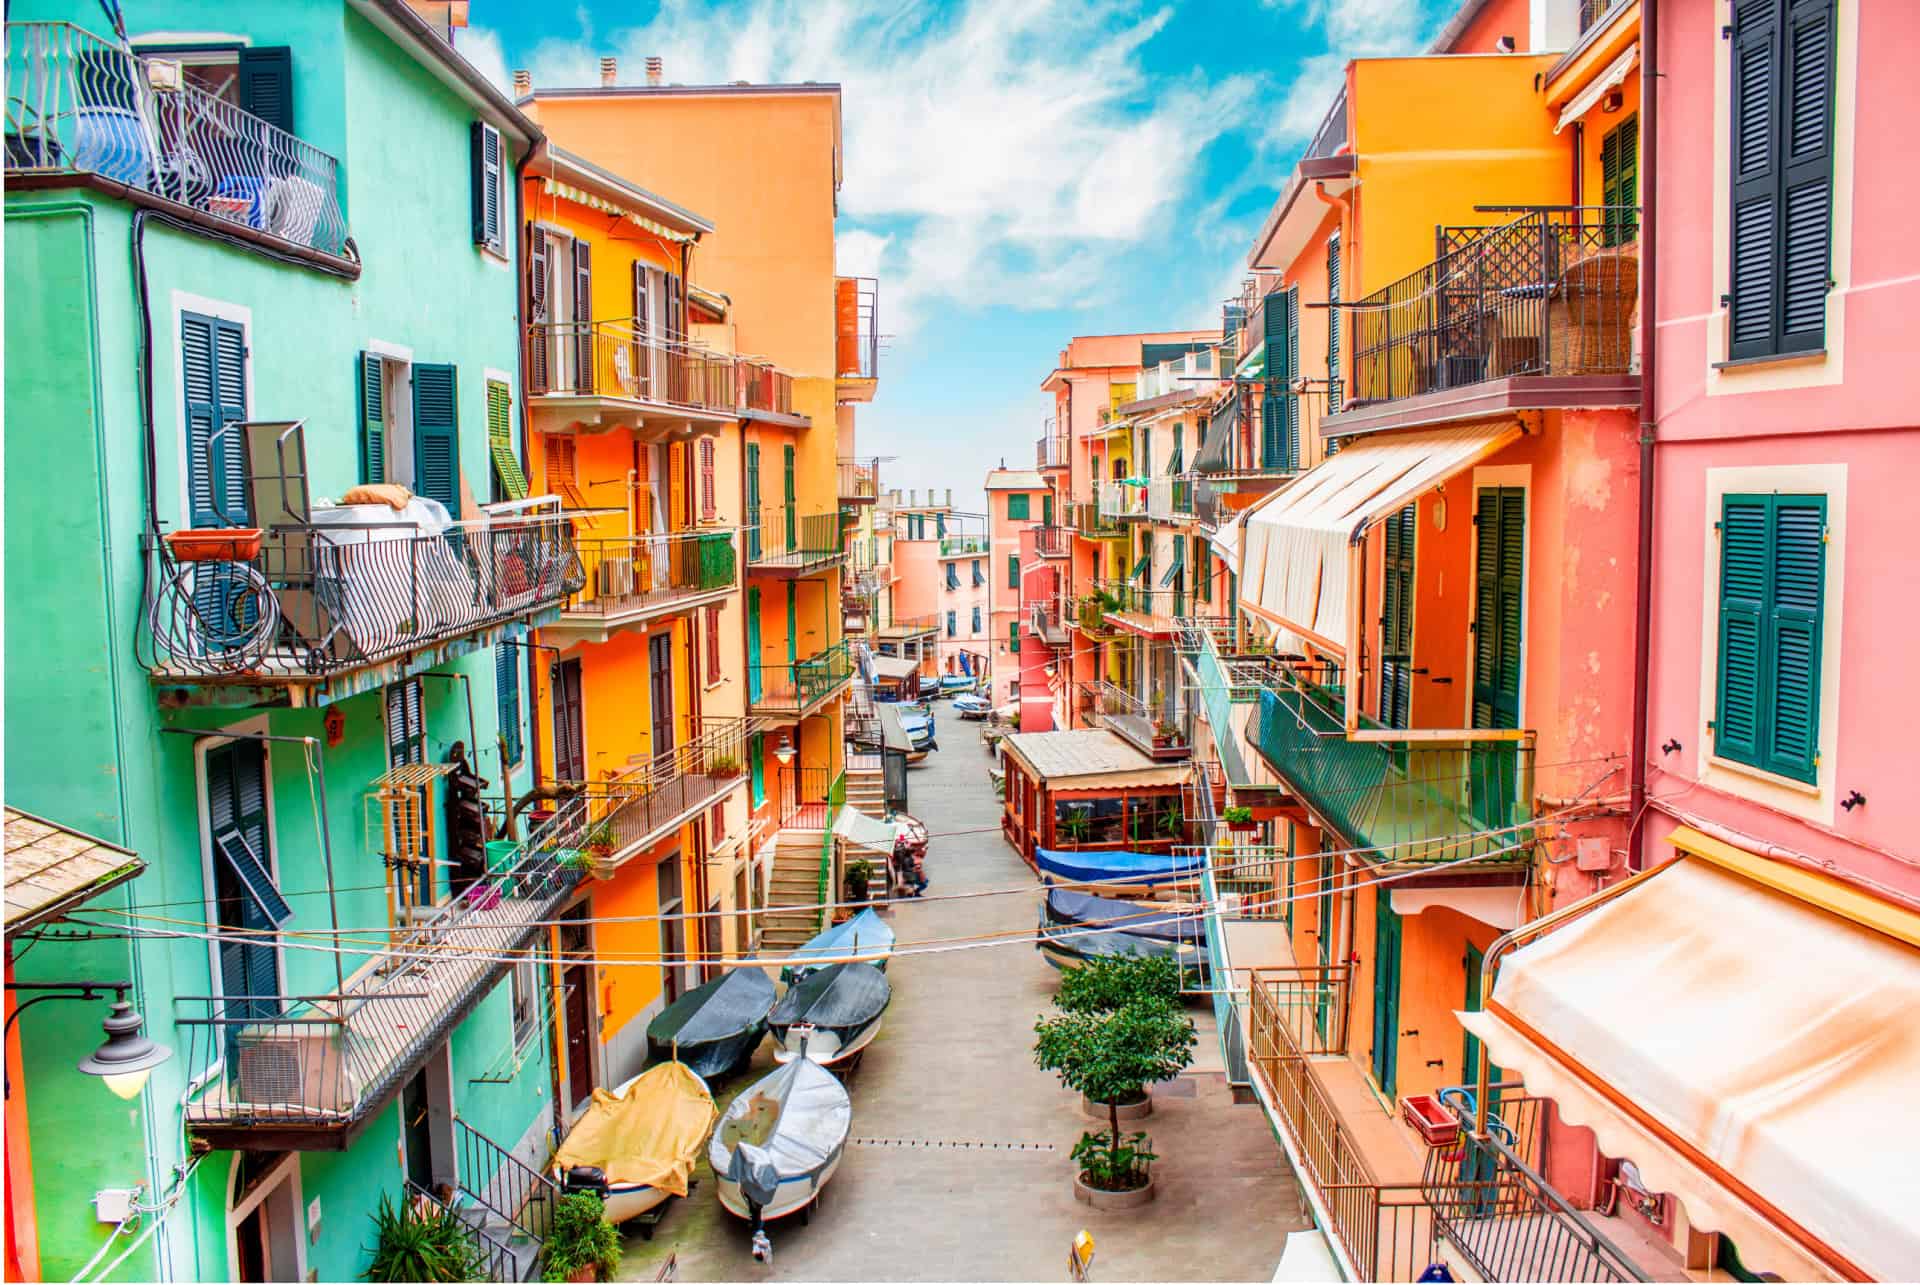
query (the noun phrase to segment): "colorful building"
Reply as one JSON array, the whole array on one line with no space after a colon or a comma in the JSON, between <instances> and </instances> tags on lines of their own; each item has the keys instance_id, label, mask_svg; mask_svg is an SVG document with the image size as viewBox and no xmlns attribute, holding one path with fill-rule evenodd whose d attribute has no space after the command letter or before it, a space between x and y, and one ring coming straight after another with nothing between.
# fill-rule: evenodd
<instances>
[{"instance_id":1,"label":"colorful building","mask_svg":"<svg viewBox=\"0 0 1920 1285\"><path fill-rule=\"evenodd\" d=\"M922 504L917 492L910 492L903 503L895 491L890 506L892 534L888 544L888 561L882 565L884 578L871 637L874 655L913 661L923 679L934 679L940 674L946 605L954 587L941 584L945 573L939 561L950 540L951 498L937 503L931 491Z\"/></svg>"},{"instance_id":2,"label":"colorful building","mask_svg":"<svg viewBox=\"0 0 1920 1285\"><path fill-rule=\"evenodd\" d=\"M989 472L986 479L989 594L989 633L992 639L991 686L994 708L1017 702L1024 727L1029 709L1050 728L1052 695L1043 686L1036 689L1025 671L1022 638L1031 628L1023 582L1032 547L1030 528L1052 524L1054 493L1036 471L999 468Z\"/></svg>"},{"instance_id":3,"label":"colorful building","mask_svg":"<svg viewBox=\"0 0 1920 1285\"><path fill-rule=\"evenodd\" d=\"M143 859L147 872L87 902L85 940L9 935L9 984L114 980L170 1055L123 1105L73 1068L100 1036L76 1003L35 1006L9 1027L9 1275L68 1279L109 1248L119 1227L95 1217L94 1192L133 1189L145 1210L99 1267L135 1279L352 1279L367 1266L367 1221L382 1196L472 1204L502 1166L540 1160L553 1121L551 996L541 957L581 871L556 855L584 834L578 807L531 831L503 805L532 782L519 644L582 584L570 523L522 496L515 171L538 130L404 3L326 0L252 7L169 0L140 7L123 42L90 4L22 3L9 9L6 281L10 476L5 553L9 616L6 674L9 805Z\"/></svg>"}]
</instances>

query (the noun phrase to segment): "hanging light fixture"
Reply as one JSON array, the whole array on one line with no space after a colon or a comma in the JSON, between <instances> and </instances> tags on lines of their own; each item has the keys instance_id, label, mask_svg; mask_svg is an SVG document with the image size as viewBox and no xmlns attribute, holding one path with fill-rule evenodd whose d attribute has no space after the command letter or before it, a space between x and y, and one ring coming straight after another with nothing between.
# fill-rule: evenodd
<instances>
[{"instance_id":1,"label":"hanging light fixture","mask_svg":"<svg viewBox=\"0 0 1920 1285\"><path fill-rule=\"evenodd\" d=\"M783 766L791 763L795 756L795 750L790 732L783 731L774 748L774 756Z\"/></svg>"},{"instance_id":2,"label":"hanging light fixture","mask_svg":"<svg viewBox=\"0 0 1920 1285\"><path fill-rule=\"evenodd\" d=\"M107 1036L106 1042L78 1064L79 1071L102 1078L109 1090L122 1099L131 1100L139 1095L152 1071L172 1057L172 1050L142 1035L144 1019L126 1000L117 1000L102 1024Z\"/></svg>"}]
</instances>

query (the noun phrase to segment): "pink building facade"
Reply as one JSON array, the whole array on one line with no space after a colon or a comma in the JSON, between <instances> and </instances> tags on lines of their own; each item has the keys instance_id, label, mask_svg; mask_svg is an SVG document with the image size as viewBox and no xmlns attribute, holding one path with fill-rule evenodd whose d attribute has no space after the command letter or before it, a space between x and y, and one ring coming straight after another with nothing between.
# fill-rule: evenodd
<instances>
[{"instance_id":1,"label":"pink building facade","mask_svg":"<svg viewBox=\"0 0 1920 1285\"><path fill-rule=\"evenodd\" d=\"M1029 698L1051 701L1050 694L1028 692L1022 677L1024 638L1031 624L1022 621L1025 603L1022 590L1024 566L1032 559L1032 529L1052 516L1053 493L1037 471L1002 469L991 470L986 478L989 599L989 635L992 651L992 698L996 709L1018 699L1023 715Z\"/></svg>"}]
</instances>

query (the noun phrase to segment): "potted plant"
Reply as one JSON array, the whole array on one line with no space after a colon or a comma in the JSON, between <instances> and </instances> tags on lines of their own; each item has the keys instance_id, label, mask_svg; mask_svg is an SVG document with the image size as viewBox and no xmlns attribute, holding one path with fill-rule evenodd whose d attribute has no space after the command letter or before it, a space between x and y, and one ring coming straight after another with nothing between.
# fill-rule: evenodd
<instances>
[{"instance_id":1,"label":"potted plant","mask_svg":"<svg viewBox=\"0 0 1920 1285\"><path fill-rule=\"evenodd\" d=\"M740 759L731 754L722 753L713 756L709 763L708 775L716 778L727 779L739 776L743 769Z\"/></svg>"},{"instance_id":2,"label":"potted plant","mask_svg":"<svg viewBox=\"0 0 1920 1285\"><path fill-rule=\"evenodd\" d=\"M1154 1197L1147 1135L1123 1135L1120 1126L1122 1101L1144 1099L1149 1085L1175 1077L1190 1065L1197 1039L1193 1023L1166 997L1142 994L1108 1010L1068 1009L1036 1021L1035 1062L1057 1074L1064 1085L1107 1107L1108 1129L1085 1133L1074 1149L1076 1198L1095 1207L1114 1208L1144 1203ZM1108 979L1092 989L1111 991L1116 984Z\"/></svg>"},{"instance_id":3,"label":"potted plant","mask_svg":"<svg viewBox=\"0 0 1920 1285\"><path fill-rule=\"evenodd\" d=\"M1171 747L1175 743L1176 729L1172 724L1165 720L1159 720L1154 724L1153 735L1153 745L1157 748Z\"/></svg>"},{"instance_id":4,"label":"potted plant","mask_svg":"<svg viewBox=\"0 0 1920 1285\"><path fill-rule=\"evenodd\" d=\"M853 861L846 866L845 872L848 900L852 902L867 902L873 871L873 865L869 860L862 858Z\"/></svg>"},{"instance_id":5,"label":"potted plant","mask_svg":"<svg viewBox=\"0 0 1920 1285\"><path fill-rule=\"evenodd\" d=\"M1084 842L1090 832L1091 818L1081 813L1074 813L1058 819L1057 829L1061 837L1071 842L1078 843Z\"/></svg>"},{"instance_id":6,"label":"potted plant","mask_svg":"<svg viewBox=\"0 0 1920 1285\"><path fill-rule=\"evenodd\" d=\"M618 1268L622 1256L618 1231L606 1218L602 1198L591 1192L575 1192L560 1196L555 1205L550 1229L544 1249L543 1278L551 1282L566 1281L583 1282L604 1279Z\"/></svg>"},{"instance_id":7,"label":"potted plant","mask_svg":"<svg viewBox=\"0 0 1920 1285\"><path fill-rule=\"evenodd\" d=\"M1248 806L1230 806L1222 811L1221 818L1229 830L1244 832L1254 832L1258 825L1254 817L1253 810Z\"/></svg>"},{"instance_id":8,"label":"potted plant","mask_svg":"<svg viewBox=\"0 0 1920 1285\"><path fill-rule=\"evenodd\" d=\"M603 861L611 857L614 847L614 836L610 820L604 819L591 826L584 837L581 845L584 851L595 860Z\"/></svg>"},{"instance_id":9,"label":"potted plant","mask_svg":"<svg viewBox=\"0 0 1920 1285\"><path fill-rule=\"evenodd\" d=\"M369 1282L457 1282L483 1279L488 1268L468 1227L447 1207L424 1199L395 1202L384 1193L373 1217L376 1239L370 1263L361 1276Z\"/></svg>"}]
</instances>

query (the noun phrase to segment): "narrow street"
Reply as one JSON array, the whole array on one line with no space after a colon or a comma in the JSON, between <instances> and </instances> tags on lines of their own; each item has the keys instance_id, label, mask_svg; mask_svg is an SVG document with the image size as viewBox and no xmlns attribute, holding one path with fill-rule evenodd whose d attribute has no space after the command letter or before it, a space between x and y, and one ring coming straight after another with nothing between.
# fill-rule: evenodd
<instances>
[{"instance_id":1,"label":"narrow street","mask_svg":"<svg viewBox=\"0 0 1920 1285\"><path fill-rule=\"evenodd\" d=\"M744 1225L720 1209L703 1159L698 1189L670 1210L650 1243L629 1235L620 1279L653 1280L670 1253L683 1280L785 1280L1064 1279L1069 1241L1084 1226L1096 1239L1095 1280L1266 1280L1289 1232L1304 1225L1294 1183L1257 1107L1233 1105L1220 1068L1210 1008L1191 1008L1201 1036L1193 1070L1156 1091L1156 1112L1145 1122L1157 1151L1158 1198L1145 1210L1102 1214L1074 1202L1068 1152L1085 1127L1076 1098L1031 1062L1031 1023L1047 1006L1057 974L1025 943L896 959L888 970L895 989L884 1027L851 1082L855 1116L848 1152L811 1224L775 1223L771 1265L752 1262ZM934 835L929 851L930 895L1033 884L1033 876L1004 842L976 728L936 703L941 750L910 774L910 805ZM1037 912L1032 896L900 905L891 916L901 943L1029 928ZM751 1073L718 1087L728 1099L773 1064L764 1044Z\"/></svg>"}]
</instances>

